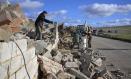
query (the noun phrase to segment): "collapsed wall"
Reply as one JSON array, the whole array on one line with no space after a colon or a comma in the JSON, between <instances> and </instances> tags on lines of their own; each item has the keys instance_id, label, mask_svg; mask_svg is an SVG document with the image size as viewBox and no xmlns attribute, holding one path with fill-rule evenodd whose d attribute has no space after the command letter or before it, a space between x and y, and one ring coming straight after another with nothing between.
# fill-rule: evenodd
<instances>
[{"instance_id":1,"label":"collapsed wall","mask_svg":"<svg viewBox=\"0 0 131 79\"><path fill-rule=\"evenodd\" d=\"M39 49L39 46L37 46L37 43L43 43L41 42L45 40L42 40L34 41L30 39L25 39L21 38L21 37L17 39L17 36L13 37L18 40L15 41L5 42L0 42L0 79L37 79L38 73L38 66L39 64L37 62L37 56L38 54L40 58L41 57L47 61L47 66L52 65L52 68L57 68L53 65L56 64L57 66L57 63L53 61L49 60L51 59L46 58L46 56L48 57L50 53L53 49L57 48L58 41L59 41L58 29L56 26L55 31L54 41L51 45L51 43L45 46L46 45L42 45L47 49L47 52L43 52L45 51L42 52L46 54L43 57L39 55L41 53ZM62 68L62 66L58 64L60 66L55 70L58 70L61 66ZM52 62L52 64L48 64L51 62ZM27 71L26 69L25 67L27 67ZM41 49L43 50L42 46ZM23 56L24 54L24 58ZM25 59L25 63L24 61ZM28 74L29 72L29 76Z\"/></svg>"},{"instance_id":2,"label":"collapsed wall","mask_svg":"<svg viewBox=\"0 0 131 79\"><path fill-rule=\"evenodd\" d=\"M18 45L18 46L15 43L15 42L11 41L7 43L5 42L0 42L0 79L29 79L27 73L28 72L31 79L36 79L37 77L37 69L38 65L37 62L37 58L35 54L35 47L33 46L28 47L27 40L28 39L19 39L21 40L17 40L16 42ZM21 49L24 55L25 61L27 63L24 63L24 60L20 50ZM27 67L27 71L26 73L25 64ZM19 48L17 47L19 46Z\"/></svg>"},{"instance_id":3,"label":"collapsed wall","mask_svg":"<svg viewBox=\"0 0 131 79\"><path fill-rule=\"evenodd\" d=\"M4 9L0 9L0 13L3 15L0 15L1 18L0 23L0 30L2 30L2 32L0 32L0 79L37 79L38 71L38 66L39 64L37 62L37 55L41 53L38 46L36 46L37 43L41 43L41 41L45 41L46 44L49 41L49 44L48 44L44 46L47 51L48 52L42 52L46 54L45 55L41 58L48 60L48 58L44 57L44 56L48 56L53 49L57 48L57 46L59 39L58 31L58 27L55 28L55 26L51 27L53 26L47 28L46 31L49 31L50 29L54 29L53 36L54 34L54 37L50 39L53 40L53 43L50 42L50 40L47 39L47 41L43 40L35 41L32 42L36 45L30 45L30 43L33 43L29 41L32 39L27 39L21 38L25 35L21 35L20 33L15 33L14 36L12 34L12 32L19 32L20 30L20 26L23 25L24 22L25 24L26 18L21 11L20 7L17 3L17 5L9 5L5 7L2 8ZM48 64L55 68L53 65L54 63L59 65L59 64L49 59L49 63L52 62L52 64ZM12 36L16 38L20 38L15 41L11 41L9 40L13 38L10 36ZM5 35L7 34L7 32L9 32L9 36ZM4 41L8 39L8 42L6 41L7 42ZM4 32L5 34L4 36L3 34ZM57 68L61 67L61 65ZM48 34L47 37L45 36L47 38L48 38ZM49 34L51 33L50 31ZM42 49L43 51L43 48Z\"/></svg>"},{"instance_id":4,"label":"collapsed wall","mask_svg":"<svg viewBox=\"0 0 131 79\"><path fill-rule=\"evenodd\" d=\"M36 79L37 77L37 69L38 65L37 62L37 58L35 54L35 50L36 50L35 46L31 45L31 47L28 41L31 39L17 39L15 43L15 41L10 41L12 34L13 33L20 32L21 30L20 26L29 21L27 19L24 15L19 4L14 5L12 4L2 3L0 2L0 35L0 79L29 79L30 76L30 79ZM19 38L19 34L17 35L16 33L16 37L18 36Z\"/></svg>"}]
</instances>

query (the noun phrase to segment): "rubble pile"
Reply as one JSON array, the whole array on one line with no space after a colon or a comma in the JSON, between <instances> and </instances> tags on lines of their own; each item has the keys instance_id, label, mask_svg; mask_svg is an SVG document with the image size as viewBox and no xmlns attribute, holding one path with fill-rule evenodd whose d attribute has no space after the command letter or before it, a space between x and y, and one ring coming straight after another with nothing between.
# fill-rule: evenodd
<instances>
[{"instance_id":1,"label":"rubble pile","mask_svg":"<svg viewBox=\"0 0 131 79\"><path fill-rule=\"evenodd\" d=\"M41 40L40 44L42 44L37 48L41 48L43 50L41 53L40 49L39 50L38 56L39 68L41 72L43 75L38 74L39 78L40 79L44 78L45 79L113 79L111 73L104 67L103 66L103 61L107 60L105 59L107 58L103 56L98 52L100 51L96 51L90 48L82 49L70 49L72 48L68 47L72 45L68 45L69 41L64 41L64 39L70 40L70 44L72 42L72 38L70 33L68 29L68 33L64 28L64 33L63 33L59 31L59 41L58 46L57 46L53 49L50 48L53 46L49 44L51 44L50 41L46 42L41 42L47 40ZM47 33L47 36L44 37L48 38L49 37ZM61 45L62 44L64 45Z\"/></svg>"},{"instance_id":2,"label":"rubble pile","mask_svg":"<svg viewBox=\"0 0 131 79\"><path fill-rule=\"evenodd\" d=\"M81 53L81 55L79 57L75 58L73 54L72 55L70 51L68 54L62 54L59 52L57 52L57 54L52 56L52 58L51 59L44 56L40 56L40 57L42 61L42 65L46 65L41 68L45 68L41 70L45 70L42 72L46 72L43 74L47 74L50 71L52 71L52 74L55 74L58 79L67 79L69 78L64 78L66 76L62 76L63 78L59 78L59 76L57 76L58 72L56 73L57 70L61 69L60 70L61 72L65 74L66 73L71 74L68 76L72 79L76 78L81 79L96 79L98 78L93 78L96 73L97 75L100 74L102 75L96 76L94 77L104 77L106 78L102 78L105 79L107 78L105 77L110 77L107 79L112 79L112 78L109 72L104 70L100 71L99 72L99 67L103 66L102 65L102 61L103 61L100 57L94 58L93 57L95 56L88 55L89 53L90 52L86 53ZM44 58L47 58L47 60L42 59ZM47 63L49 66L48 67L47 69L47 65L46 67ZM71 78L73 74L74 78L73 76L73 78ZM52 65L49 65L49 64L51 64L52 62ZM54 64L57 63L57 65ZM53 67L54 65L54 69ZM55 67L56 65L56 69ZM48 61L49 60L51 61ZM58 69L57 68L58 66Z\"/></svg>"},{"instance_id":3,"label":"rubble pile","mask_svg":"<svg viewBox=\"0 0 131 79\"><path fill-rule=\"evenodd\" d=\"M42 36L43 40L36 40L34 34L35 33L31 31L27 33L19 32L21 31L19 26L26 21L26 18L22 13L20 9L19 5L9 5L11 4L6 5L0 4L0 29L0 42L4 42L6 40L12 40L29 39L27 42L28 44L27 48L31 48L32 45L34 47L32 52L35 52L35 59L37 56L38 66L38 79L114 79L114 76L120 79L124 76L124 72L123 74L120 70L117 70L109 71L106 64L104 62L106 61L106 57L102 55L101 55L100 51L92 49L93 48L87 48L85 42L85 38L87 37L81 36L81 39L76 39L75 34L76 29L75 29L71 27L64 27L64 25L63 24L57 25L52 25L54 24L44 26L44 30L42 32ZM15 33L12 35L13 32L18 32L16 33ZM36 65L36 62L34 62L31 64L35 63ZM30 40L30 39L34 39L35 40Z\"/></svg>"},{"instance_id":4,"label":"rubble pile","mask_svg":"<svg viewBox=\"0 0 131 79\"><path fill-rule=\"evenodd\" d=\"M59 29L59 37L60 35L58 46L59 49L68 49L66 50L71 49L71 45L73 41L72 39L73 39L71 35L71 33L72 29L69 27L63 28L65 27L60 26ZM61 28L60 29L60 27L61 27Z\"/></svg>"},{"instance_id":5,"label":"rubble pile","mask_svg":"<svg viewBox=\"0 0 131 79\"><path fill-rule=\"evenodd\" d=\"M63 26L59 25L58 28L58 34L59 38L58 46L55 46L53 49L52 46L55 42L51 43L51 41L45 42L42 44L43 39L41 42L41 43L44 50L43 50L42 54L38 54L39 70L42 74L38 74L39 79L43 79L41 78L48 79L114 79L118 78L122 79L126 79L124 76L124 72L123 74L120 70L119 73L117 69L111 70L109 68L106 64L105 61L106 61L106 57L102 55L100 51L99 50L95 50L91 48L83 48L81 44L85 44L83 43L79 43L81 47L77 49L75 44L73 48L72 46L73 38L71 34L72 33L72 29L70 28L71 29L64 27L66 28L59 28ZM47 35L49 34L45 35L45 39L46 38L50 37ZM56 34L53 36L57 36L57 33ZM55 41L54 38L53 41ZM80 41L83 42L83 41L84 40ZM56 30L54 31L57 32ZM82 38L84 38L83 36ZM50 40L49 38L48 40Z\"/></svg>"}]
</instances>

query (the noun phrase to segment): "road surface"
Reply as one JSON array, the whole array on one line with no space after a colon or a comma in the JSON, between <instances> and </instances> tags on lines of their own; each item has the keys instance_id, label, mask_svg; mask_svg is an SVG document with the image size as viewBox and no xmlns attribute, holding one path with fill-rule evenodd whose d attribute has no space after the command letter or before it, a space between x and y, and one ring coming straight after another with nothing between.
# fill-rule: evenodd
<instances>
[{"instance_id":1,"label":"road surface","mask_svg":"<svg viewBox=\"0 0 131 79\"><path fill-rule=\"evenodd\" d=\"M121 41L110 39L99 37L95 37L94 35L92 42L93 48L96 49L100 50L100 51L103 55L107 57L106 63L107 65L112 64L114 64L116 68L118 68L125 72L126 73L131 74L131 43L129 43Z\"/></svg>"}]
</instances>

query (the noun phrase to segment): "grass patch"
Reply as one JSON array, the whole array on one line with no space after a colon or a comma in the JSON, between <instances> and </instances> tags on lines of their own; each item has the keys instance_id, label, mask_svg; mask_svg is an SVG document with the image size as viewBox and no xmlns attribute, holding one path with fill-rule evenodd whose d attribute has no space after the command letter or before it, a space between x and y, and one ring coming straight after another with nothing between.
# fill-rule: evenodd
<instances>
[{"instance_id":1,"label":"grass patch","mask_svg":"<svg viewBox=\"0 0 131 79\"><path fill-rule=\"evenodd\" d=\"M120 35L116 35L113 37L124 39L131 40L131 34L124 34Z\"/></svg>"},{"instance_id":2,"label":"grass patch","mask_svg":"<svg viewBox=\"0 0 131 79\"><path fill-rule=\"evenodd\" d=\"M120 40L124 41L131 42L131 26L117 26L113 27L101 27L96 30L98 30L102 29L104 31L103 34L97 36L99 36L109 38ZM108 32L110 29L111 32L110 33ZM113 32L116 31L117 31L117 33Z\"/></svg>"}]
</instances>

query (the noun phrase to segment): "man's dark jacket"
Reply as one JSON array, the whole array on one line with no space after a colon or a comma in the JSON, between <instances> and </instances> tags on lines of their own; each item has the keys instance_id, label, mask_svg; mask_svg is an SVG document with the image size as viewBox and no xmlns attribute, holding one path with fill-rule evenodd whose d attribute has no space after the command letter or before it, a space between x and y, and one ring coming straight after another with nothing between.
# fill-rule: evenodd
<instances>
[{"instance_id":1,"label":"man's dark jacket","mask_svg":"<svg viewBox=\"0 0 131 79\"><path fill-rule=\"evenodd\" d=\"M49 20L45 19L45 16L42 12L37 18L35 22L35 27L39 27L42 28L42 27L44 23L44 22L53 24L53 22Z\"/></svg>"}]
</instances>

